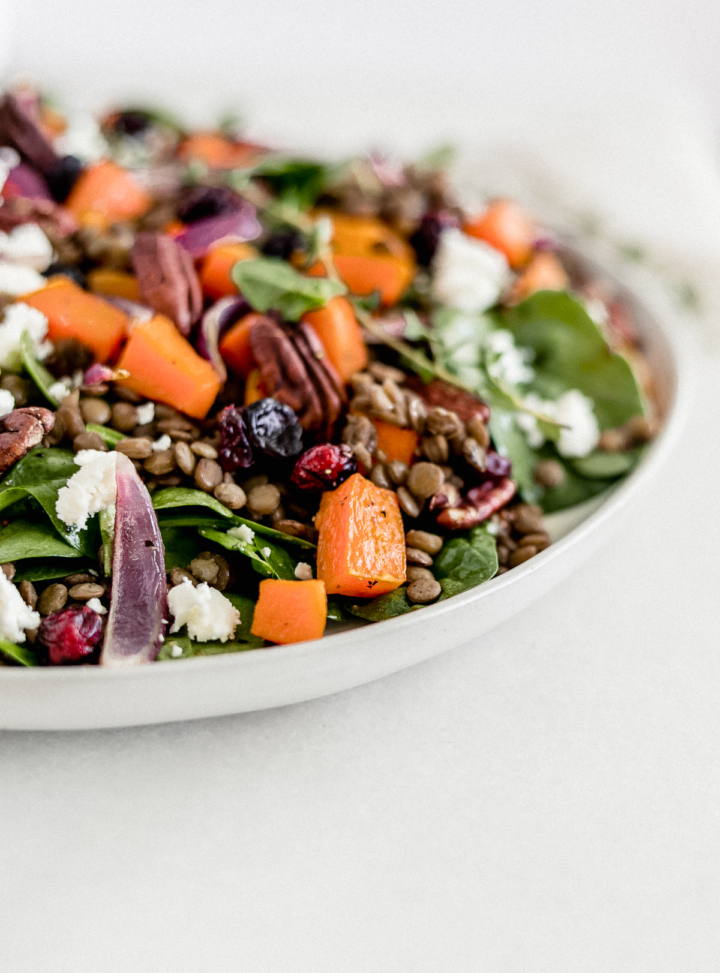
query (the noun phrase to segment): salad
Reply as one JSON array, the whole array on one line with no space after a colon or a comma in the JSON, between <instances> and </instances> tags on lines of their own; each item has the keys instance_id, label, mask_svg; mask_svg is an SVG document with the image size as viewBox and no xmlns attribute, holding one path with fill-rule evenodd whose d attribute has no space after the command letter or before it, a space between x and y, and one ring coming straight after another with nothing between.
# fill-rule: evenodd
<instances>
[{"instance_id":1,"label":"salad","mask_svg":"<svg viewBox=\"0 0 720 973\"><path fill-rule=\"evenodd\" d=\"M423 609L524 564L551 545L543 515L581 504L628 475L658 426L652 379L631 312L621 294L589 273L552 233L512 200L495 198L473 213L460 207L440 154L404 164L374 154L333 163L289 155L246 140L230 126L192 132L166 114L135 106L94 119L67 119L35 90L27 87L6 92L0 110L0 665L126 665L248 650L319 638L339 622L371 623Z\"/></svg>"}]
</instances>

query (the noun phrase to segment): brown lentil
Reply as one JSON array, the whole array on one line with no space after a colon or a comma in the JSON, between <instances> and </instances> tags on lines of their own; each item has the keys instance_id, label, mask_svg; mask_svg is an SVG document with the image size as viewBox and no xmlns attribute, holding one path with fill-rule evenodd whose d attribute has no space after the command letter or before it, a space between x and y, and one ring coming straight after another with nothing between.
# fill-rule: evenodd
<instances>
[{"instance_id":1,"label":"brown lentil","mask_svg":"<svg viewBox=\"0 0 720 973\"><path fill-rule=\"evenodd\" d=\"M305 527L301 522L289 519L287 519L276 522L274 526L277 530L290 536L301 537L305 536L306 531Z\"/></svg>"},{"instance_id":2,"label":"brown lentil","mask_svg":"<svg viewBox=\"0 0 720 973\"><path fill-rule=\"evenodd\" d=\"M199 436L199 432L195 431L193 432L177 429L172 429L166 434L174 441L180 441L190 443Z\"/></svg>"},{"instance_id":3,"label":"brown lentil","mask_svg":"<svg viewBox=\"0 0 720 973\"><path fill-rule=\"evenodd\" d=\"M451 437L459 435L463 429L463 425L456 413L441 407L434 407L427 413L426 426L426 431L432 435L440 434L447 437Z\"/></svg>"},{"instance_id":4,"label":"brown lentil","mask_svg":"<svg viewBox=\"0 0 720 973\"><path fill-rule=\"evenodd\" d=\"M519 541L518 546L522 547L530 545L536 548L538 552L546 549L551 543L549 535L545 531L525 534Z\"/></svg>"},{"instance_id":5,"label":"brown lentil","mask_svg":"<svg viewBox=\"0 0 720 973\"><path fill-rule=\"evenodd\" d=\"M146 471L154 476L162 476L170 473L175 469L176 465L174 453L171 449L156 451L148 458L144 461L143 466Z\"/></svg>"},{"instance_id":6,"label":"brown lentil","mask_svg":"<svg viewBox=\"0 0 720 973\"><path fill-rule=\"evenodd\" d=\"M235 510L240 509L245 506L247 499L246 495L243 489L234 483L227 483L223 482L215 487L214 492L214 497L229 508Z\"/></svg>"},{"instance_id":7,"label":"brown lentil","mask_svg":"<svg viewBox=\"0 0 720 973\"><path fill-rule=\"evenodd\" d=\"M536 512L530 507L525 505L517 506L513 525L516 531L523 534L538 532L543 532L543 523L541 514Z\"/></svg>"},{"instance_id":8,"label":"brown lentil","mask_svg":"<svg viewBox=\"0 0 720 973\"><path fill-rule=\"evenodd\" d=\"M194 587L196 587L198 583L197 579L192 574L186 570L178 567L173 567L170 572L169 577L170 582L173 587L178 585L184 583L185 579L189 580Z\"/></svg>"},{"instance_id":9,"label":"brown lentil","mask_svg":"<svg viewBox=\"0 0 720 973\"><path fill-rule=\"evenodd\" d=\"M219 570L219 565L215 560L211 552L204 552L190 562L189 568L193 575L201 582L212 583L216 580Z\"/></svg>"},{"instance_id":10,"label":"brown lentil","mask_svg":"<svg viewBox=\"0 0 720 973\"><path fill-rule=\"evenodd\" d=\"M196 457L186 442L177 442L173 445L176 462L181 471L187 475L192 475L194 471L196 463Z\"/></svg>"},{"instance_id":11,"label":"brown lentil","mask_svg":"<svg viewBox=\"0 0 720 973\"><path fill-rule=\"evenodd\" d=\"M269 515L276 509L280 502L280 493L277 487L272 484L267 484L254 487L247 495L247 505L256 513L262 515Z\"/></svg>"},{"instance_id":12,"label":"brown lentil","mask_svg":"<svg viewBox=\"0 0 720 973\"><path fill-rule=\"evenodd\" d=\"M153 454L152 445L152 441L148 438L126 438L118 442L115 447L116 451L122 453L131 459L142 460L147 459Z\"/></svg>"},{"instance_id":13,"label":"brown lentil","mask_svg":"<svg viewBox=\"0 0 720 973\"><path fill-rule=\"evenodd\" d=\"M34 610L37 604L38 596L32 583L26 580L21 582L18 587L20 594L24 601L30 608Z\"/></svg>"},{"instance_id":14,"label":"brown lentil","mask_svg":"<svg viewBox=\"0 0 720 973\"><path fill-rule=\"evenodd\" d=\"M413 495L421 500L425 500L437 492L443 484L444 476L441 468L437 464L420 462L413 465L410 470L406 485Z\"/></svg>"},{"instance_id":15,"label":"brown lentil","mask_svg":"<svg viewBox=\"0 0 720 973\"><path fill-rule=\"evenodd\" d=\"M119 402L112 405L111 423L112 427L121 432L131 432L138 424L138 420L137 409L131 403L125 402Z\"/></svg>"},{"instance_id":16,"label":"brown lentil","mask_svg":"<svg viewBox=\"0 0 720 973\"><path fill-rule=\"evenodd\" d=\"M505 565L510 555L510 551L508 547L504 544L498 542L497 548L497 552L498 560L501 565Z\"/></svg>"},{"instance_id":17,"label":"brown lentil","mask_svg":"<svg viewBox=\"0 0 720 973\"><path fill-rule=\"evenodd\" d=\"M27 403L33 391L32 384L20 376L11 374L4 374L0 379L0 388L10 391L14 398L16 408L24 407Z\"/></svg>"},{"instance_id":18,"label":"brown lentil","mask_svg":"<svg viewBox=\"0 0 720 973\"><path fill-rule=\"evenodd\" d=\"M177 430L188 432L197 431L197 427L191 422L180 415L177 414L169 418L160 419L156 422L156 426L159 432L164 433L170 433Z\"/></svg>"},{"instance_id":19,"label":"brown lentil","mask_svg":"<svg viewBox=\"0 0 720 973\"><path fill-rule=\"evenodd\" d=\"M174 418L180 415L175 408L163 403L155 403L155 409L154 414L157 421Z\"/></svg>"},{"instance_id":20,"label":"brown lentil","mask_svg":"<svg viewBox=\"0 0 720 973\"><path fill-rule=\"evenodd\" d=\"M404 485L397 488L397 496L400 507L406 514L412 518L418 517L421 510L421 506L416 499Z\"/></svg>"},{"instance_id":21,"label":"brown lentil","mask_svg":"<svg viewBox=\"0 0 720 973\"><path fill-rule=\"evenodd\" d=\"M82 450L87 450L108 451L108 446L99 434L92 432L83 432L75 437L73 441L73 448L74 452L79 452Z\"/></svg>"},{"instance_id":22,"label":"brown lentil","mask_svg":"<svg viewBox=\"0 0 720 973\"><path fill-rule=\"evenodd\" d=\"M125 402L133 404L138 404L142 402L142 396L135 392L123 386L115 385L114 389L114 393L117 397ZM157 410L157 404L156 406L156 412Z\"/></svg>"},{"instance_id":23,"label":"brown lentil","mask_svg":"<svg viewBox=\"0 0 720 973\"><path fill-rule=\"evenodd\" d=\"M449 455L449 446L448 441L445 436L439 434L434 436L424 436L422 442L422 453L430 462L442 464L447 462Z\"/></svg>"},{"instance_id":24,"label":"brown lentil","mask_svg":"<svg viewBox=\"0 0 720 973\"><path fill-rule=\"evenodd\" d=\"M215 460L203 458L198 462L194 475L195 482L200 489L206 492L210 493L222 482L223 474L221 467Z\"/></svg>"},{"instance_id":25,"label":"brown lentil","mask_svg":"<svg viewBox=\"0 0 720 973\"><path fill-rule=\"evenodd\" d=\"M95 583L85 583L72 586L69 591L69 596L74 599L81 601L86 601L92 598L100 598L105 594L105 590L102 585Z\"/></svg>"},{"instance_id":26,"label":"brown lentil","mask_svg":"<svg viewBox=\"0 0 720 973\"><path fill-rule=\"evenodd\" d=\"M218 458L218 453L212 444L205 441L195 441L190 448L195 455L205 458L214 460Z\"/></svg>"},{"instance_id":27,"label":"brown lentil","mask_svg":"<svg viewBox=\"0 0 720 973\"><path fill-rule=\"evenodd\" d=\"M407 376L403 372L396 368L378 361L369 363L368 370L371 376L379 382L383 382L389 380L397 384L401 384L405 381Z\"/></svg>"},{"instance_id":28,"label":"brown lentil","mask_svg":"<svg viewBox=\"0 0 720 973\"><path fill-rule=\"evenodd\" d=\"M408 409L408 416L410 424L414 431L421 436L425 430L427 411L425 404L420 397L406 392L406 401Z\"/></svg>"},{"instance_id":29,"label":"brown lentil","mask_svg":"<svg viewBox=\"0 0 720 973\"><path fill-rule=\"evenodd\" d=\"M157 485L164 487L177 487L183 482L184 478L182 474L176 473L157 478Z\"/></svg>"},{"instance_id":30,"label":"brown lentil","mask_svg":"<svg viewBox=\"0 0 720 973\"><path fill-rule=\"evenodd\" d=\"M519 547L508 557L508 567L516 567L533 557L538 553L537 548L531 545Z\"/></svg>"},{"instance_id":31,"label":"brown lentil","mask_svg":"<svg viewBox=\"0 0 720 973\"><path fill-rule=\"evenodd\" d=\"M104 400L97 398L85 398L80 401L80 408L81 414L85 422L101 425L105 425L110 420L112 412L110 407Z\"/></svg>"},{"instance_id":32,"label":"brown lentil","mask_svg":"<svg viewBox=\"0 0 720 973\"><path fill-rule=\"evenodd\" d=\"M408 545L419 550L431 555L436 555L441 549L443 545L443 538L439 535L419 530L411 530L407 532L406 539Z\"/></svg>"},{"instance_id":33,"label":"brown lentil","mask_svg":"<svg viewBox=\"0 0 720 973\"><path fill-rule=\"evenodd\" d=\"M152 422L141 425L138 425L132 432L132 436L136 438L147 438L154 439L154 425Z\"/></svg>"},{"instance_id":34,"label":"brown lentil","mask_svg":"<svg viewBox=\"0 0 720 973\"><path fill-rule=\"evenodd\" d=\"M487 449L490 444L490 436L486 426L478 416L473 416L466 424L466 428L467 434L473 438L483 449Z\"/></svg>"},{"instance_id":35,"label":"brown lentil","mask_svg":"<svg viewBox=\"0 0 720 973\"><path fill-rule=\"evenodd\" d=\"M45 438L50 446L57 445L63 440L66 432L65 422L60 412L59 411L55 413L55 421L53 429L49 432Z\"/></svg>"},{"instance_id":36,"label":"brown lentil","mask_svg":"<svg viewBox=\"0 0 720 973\"><path fill-rule=\"evenodd\" d=\"M397 485L401 485L405 483L409 474L409 468L407 464L399 460L393 460L388 463L386 467L389 476L393 483Z\"/></svg>"},{"instance_id":37,"label":"brown lentil","mask_svg":"<svg viewBox=\"0 0 720 973\"><path fill-rule=\"evenodd\" d=\"M269 480L268 476L264 474L259 474L249 478L241 484L242 487L247 494L253 489L258 486L262 486L268 484Z\"/></svg>"},{"instance_id":38,"label":"brown lentil","mask_svg":"<svg viewBox=\"0 0 720 973\"><path fill-rule=\"evenodd\" d=\"M68 596L68 590L66 586L59 583L49 585L40 595L37 604L37 610L41 615L46 616L54 612L62 609L66 604Z\"/></svg>"},{"instance_id":39,"label":"brown lentil","mask_svg":"<svg viewBox=\"0 0 720 973\"><path fill-rule=\"evenodd\" d=\"M432 557L426 552L419 549L408 546L406 549L406 557L407 563L412 565L429 568L433 563Z\"/></svg>"},{"instance_id":40,"label":"brown lentil","mask_svg":"<svg viewBox=\"0 0 720 973\"><path fill-rule=\"evenodd\" d=\"M64 584L68 587L78 584L87 583L95 583L95 578L92 574L79 572L65 577L64 580Z\"/></svg>"},{"instance_id":41,"label":"brown lentil","mask_svg":"<svg viewBox=\"0 0 720 973\"><path fill-rule=\"evenodd\" d=\"M383 489L392 489L393 485L386 468L383 464L379 463L372 467L370 474L370 478L374 485Z\"/></svg>"},{"instance_id":42,"label":"brown lentil","mask_svg":"<svg viewBox=\"0 0 720 973\"><path fill-rule=\"evenodd\" d=\"M601 433L598 445L599 449L608 452L619 452L625 450L629 444L627 436L623 428L606 429Z\"/></svg>"},{"instance_id":43,"label":"brown lentil","mask_svg":"<svg viewBox=\"0 0 720 973\"><path fill-rule=\"evenodd\" d=\"M652 425L646 417L637 415L633 417L626 423L624 428L628 436L631 445L643 445L651 440L653 434Z\"/></svg>"},{"instance_id":44,"label":"brown lentil","mask_svg":"<svg viewBox=\"0 0 720 973\"><path fill-rule=\"evenodd\" d=\"M552 489L560 486L564 483L566 475L562 465L556 460L549 459L538 462L533 469L533 478L538 485L546 489Z\"/></svg>"},{"instance_id":45,"label":"brown lentil","mask_svg":"<svg viewBox=\"0 0 720 973\"><path fill-rule=\"evenodd\" d=\"M6 578L10 581L12 581L15 575L16 571L15 565L11 562L7 562L0 565L0 568L5 575Z\"/></svg>"},{"instance_id":46,"label":"brown lentil","mask_svg":"<svg viewBox=\"0 0 720 973\"><path fill-rule=\"evenodd\" d=\"M407 589L407 596L410 601L417 604L426 604L436 600L442 591L441 585L434 579L429 579L425 578L416 580L410 583Z\"/></svg>"},{"instance_id":47,"label":"brown lentil","mask_svg":"<svg viewBox=\"0 0 720 973\"><path fill-rule=\"evenodd\" d=\"M414 565L408 565L407 570L407 581L411 582L424 579L433 579L434 577L431 571L427 568Z\"/></svg>"},{"instance_id":48,"label":"brown lentil","mask_svg":"<svg viewBox=\"0 0 720 973\"><path fill-rule=\"evenodd\" d=\"M79 393L75 392L65 398L57 411L56 415L62 418L65 436L66 435L73 439L85 431L85 426L79 408Z\"/></svg>"},{"instance_id":49,"label":"brown lentil","mask_svg":"<svg viewBox=\"0 0 720 973\"><path fill-rule=\"evenodd\" d=\"M83 395L94 397L102 397L108 393L110 387L108 383L97 383L92 385L81 385L80 390Z\"/></svg>"},{"instance_id":50,"label":"brown lentil","mask_svg":"<svg viewBox=\"0 0 720 973\"><path fill-rule=\"evenodd\" d=\"M462 445L462 452L465 459L473 468L479 472L484 472L486 469L486 460L487 456L486 451L474 438L468 437Z\"/></svg>"}]
</instances>

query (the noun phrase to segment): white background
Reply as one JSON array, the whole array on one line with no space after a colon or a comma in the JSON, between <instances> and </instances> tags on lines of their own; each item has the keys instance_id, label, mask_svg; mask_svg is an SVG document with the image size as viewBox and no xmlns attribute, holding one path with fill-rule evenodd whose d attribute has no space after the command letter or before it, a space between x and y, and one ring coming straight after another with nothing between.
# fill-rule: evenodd
<instances>
[{"instance_id":1,"label":"white background","mask_svg":"<svg viewBox=\"0 0 720 973\"><path fill-rule=\"evenodd\" d=\"M698 376L696 417L667 469L620 527L614 542L544 601L473 646L367 687L325 700L263 714L158 728L76 734L0 734L0 968L8 973L366 973L511 973L705 972L720 966L720 743L720 666L717 633L720 540L717 357L708 351ZM328 103L327 91L372 92L370 109L386 100L437 99L457 108L467 98L593 117L646 99L660 114L670 102L720 118L717 4L708 0L659 4L644 0L603 3L332 3L58 2L17 2L12 30L0 33L12 62L89 101L106 91L191 88L221 105L220 86L250 109L284 98L309 106ZM631 222L640 233L656 223L667 236L667 185L682 183L688 200L701 167L706 182L695 196L691 219L675 219L689 252L712 237L714 220L701 221L709 181L717 180L707 142L690 141L676 116L667 136L691 147L686 160L648 136L648 169L630 152L615 182L625 198L665 166L660 191L646 193Z\"/></svg>"}]
</instances>

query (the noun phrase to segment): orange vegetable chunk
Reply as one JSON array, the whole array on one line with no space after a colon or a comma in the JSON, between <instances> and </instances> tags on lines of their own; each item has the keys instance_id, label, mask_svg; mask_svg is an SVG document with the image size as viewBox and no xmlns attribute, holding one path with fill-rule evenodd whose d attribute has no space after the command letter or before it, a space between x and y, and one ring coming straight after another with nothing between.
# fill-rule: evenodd
<instances>
[{"instance_id":1,"label":"orange vegetable chunk","mask_svg":"<svg viewBox=\"0 0 720 973\"><path fill-rule=\"evenodd\" d=\"M100 267L89 271L87 276L88 286L91 292L96 294L121 297L133 301L139 301L140 297L137 278L132 274L125 271Z\"/></svg>"},{"instance_id":2,"label":"orange vegetable chunk","mask_svg":"<svg viewBox=\"0 0 720 973\"><path fill-rule=\"evenodd\" d=\"M268 393L262 379L262 374L260 368L253 368L247 378L244 393L244 405L247 406L261 399L268 397Z\"/></svg>"},{"instance_id":3,"label":"orange vegetable chunk","mask_svg":"<svg viewBox=\"0 0 720 973\"><path fill-rule=\"evenodd\" d=\"M80 175L64 205L70 210L80 223L85 225L103 222L110 224L120 221L136 219L145 214L152 204L152 199L137 183L129 172L112 161L104 160L85 169Z\"/></svg>"},{"instance_id":4,"label":"orange vegetable chunk","mask_svg":"<svg viewBox=\"0 0 720 973\"><path fill-rule=\"evenodd\" d=\"M253 325L256 321L264 319L264 315L253 312L244 316L225 333L219 343L220 354L232 371L246 378L257 365L250 346L250 332Z\"/></svg>"},{"instance_id":5,"label":"orange vegetable chunk","mask_svg":"<svg viewBox=\"0 0 720 973\"><path fill-rule=\"evenodd\" d=\"M48 336L51 341L75 338L91 349L99 362L107 362L115 356L125 335L129 320L127 315L99 297L85 291L64 274L49 278L48 286L18 299L40 311L48 318Z\"/></svg>"},{"instance_id":6,"label":"orange vegetable chunk","mask_svg":"<svg viewBox=\"0 0 720 973\"><path fill-rule=\"evenodd\" d=\"M537 252L515 282L510 295L510 301L516 304L532 294L540 290L566 290L570 285L570 280L558 257L552 252Z\"/></svg>"},{"instance_id":7,"label":"orange vegetable chunk","mask_svg":"<svg viewBox=\"0 0 720 973\"><path fill-rule=\"evenodd\" d=\"M334 297L320 310L309 312L303 316L303 321L311 325L324 347L329 360L344 383L348 382L352 374L366 368L368 363L368 351L363 338L360 326L356 319L352 306L345 297Z\"/></svg>"},{"instance_id":8,"label":"orange vegetable chunk","mask_svg":"<svg viewBox=\"0 0 720 973\"><path fill-rule=\"evenodd\" d=\"M356 472L335 490L323 494L316 521L319 531L317 562L317 576L325 582L328 593L370 598L392 591L406 580L405 537L402 518L396 495L392 491L379 488Z\"/></svg>"},{"instance_id":9,"label":"orange vegetable chunk","mask_svg":"<svg viewBox=\"0 0 720 973\"><path fill-rule=\"evenodd\" d=\"M288 644L320 638L325 630L327 619L327 599L325 585L321 580L301 581L266 579L259 584L259 598L256 605L251 630L251 634L279 644Z\"/></svg>"},{"instance_id":10,"label":"orange vegetable chunk","mask_svg":"<svg viewBox=\"0 0 720 973\"><path fill-rule=\"evenodd\" d=\"M230 275L231 270L238 261L250 259L257 255L255 248L245 243L235 243L233 244L222 244L213 248L203 260L199 273L199 278L204 296L215 299L236 294L239 290Z\"/></svg>"},{"instance_id":11,"label":"orange vegetable chunk","mask_svg":"<svg viewBox=\"0 0 720 973\"><path fill-rule=\"evenodd\" d=\"M516 269L525 265L531 257L537 233L536 225L526 212L513 200L499 199L492 202L480 216L463 227L465 233L487 243L504 254L512 268Z\"/></svg>"},{"instance_id":12,"label":"orange vegetable chunk","mask_svg":"<svg viewBox=\"0 0 720 973\"><path fill-rule=\"evenodd\" d=\"M402 428L387 422L373 418L378 440L377 447L387 455L388 460L398 460L408 465L412 462L419 440L418 436L412 429Z\"/></svg>"},{"instance_id":13,"label":"orange vegetable chunk","mask_svg":"<svg viewBox=\"0 0 720 973\"><path fill-rule=\"evenodd\" d=\"M259 146L252 143L238 142L229 138L220 132L200 131L188 136L181 144L178 150L179 157L186 163L201 162L213 169L224 170L247 167L253 164L256 156L262 151Z\"/></svg>"},{"instance_id":14,"label":"orange vegetable chunk","mask_svg":"<svg viewBox=\"0 0 720 973\"><path fill-rule=\"evenodd\" d=\"M130 372L130 377L118 383L152 400L167 404L194 418L203 419L214 402L221 385L221 381L209 361L199 356L187 340L181 335L172 321L163 315L157 314L148 321L135 323L117 366Z\"/></svg>"}]
</instances>

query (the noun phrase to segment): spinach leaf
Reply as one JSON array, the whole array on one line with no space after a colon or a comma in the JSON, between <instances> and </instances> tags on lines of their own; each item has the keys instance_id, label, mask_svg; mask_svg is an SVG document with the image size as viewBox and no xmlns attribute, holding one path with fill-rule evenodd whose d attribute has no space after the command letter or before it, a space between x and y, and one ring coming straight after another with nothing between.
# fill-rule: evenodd
<instances>
[{"instance_id":1,"label":"spinach leaf","mask_svg":"<svg viewBox=\"0 0 720 973\"><path fill-rule=\"evenodd\" d=\"M27 558L48 557L82 558L83 553L61 540L51 527L43 523L24 520L15 520L0 530L0 563L13 562Z\"/></svg>"},{"instance_id":2,"label":"spinach leaf","mask_svg":"<svg viewBox=\"0 0 720 973\"><path fill-rule=\"evenodd\" d=\"M580 476L587 479L609 479L622 476L630 472L638 461L641 453L640 449L626 452L604 452L598 451L583 457L566 461L572 470Z\"/></svg>"},{"instance_id":3,"label":"spinach leaf","mask_svg":"<svg viewBox=\"0 0 720 973\"><path fill-rule=\"evenodd\" d=\"M74 454L67 450L39 447L32 450L11 469L0 485L0 511L27 497L32 497L45 511L58 534L69 544L88 556L95 557L99 543L96 521L93 517L85 530L72 530L57 517L56 504L59 491L79 468L74 462Z\"/></svg>"},{"instance_id":4,"label":"spinach leaf","mask_svg":"<svg viewBox=\"0 0 720 973\"><path fill-rule=\"evenodd\" d=\"M498 452L511 460L512 464L511 475L526 502L535 503L542 492L533 477L533 470L538 461L538 454L528 443L525 435L518 425L514 413L495 408L491 412L489 429Z\"/></svg>"},{"instance_id":5,"label":"spinach leaf","mask_svg":"<svg viewBox=\"0 0 720 973\"><path fill-rule=\"evenodd\" d=\"M264 646L265 642L262 638L252 635L250 630L252 625L255 605L251 599L232 593L223 592L225 595L240 612L241 620L236 629L234 638L223 643L219 641L203 642L192 640L185 634L172 635L168 634L158 656L159 661L172 660L197 656L205 656L237 652ZM182 655L172 656L173 645L178 645L182 650Z\"/></svg>"},{"instance_id":6,"label":"spinach leaf","mask_svg":"<svg viewBox=\"0 0 720 973\"><path fill-rule=\"evenodd\" d=\"M339 622L348 620L349 616L343 607L337 599L330 596L327 600L327 617L328 621L334 621Z\"/></svg>"},{"instance_id":7,"label":"spinach leaf","mask_svg":"<svg viewBox=\"0 0 720 973\"><path fill-rule=\"evenodd\" d=\"M231 518L234 514L213 496L203 491L188 488L178 487L164 489L154 492L152 499L154 510L160 510L179 507L196 506L208 507L217 514L224 518Z\"/></svg>"},{"instance_id":8,"label":"spinach leaf","mask_svg":"<svg viewBox=\"0 0 720 973\"><path fill-rule=\"evenodd\" d=\"M565 463L565 480L560 486L545 491L539 502L544 512L549 513L557 512L579 504L598 495L610 487L618 479L583 478L574 473L575 472Z\"/></svg>"},{"instance_id":9,"label":"spinach leaf","mask_svg":"<svg viewBox=\"0 0 720 973\"><path fill-rule=\"evenodd\" d=\"M168 572L176 567L187 568L191 561L208 548L196 530L188 530L186 525L181 526L169 525L163 521L159 523L165 554L165 567Z\"/></svg>"},{"instance_id":10,"label":"spinach leaf","mask_svg":"<svg viewBox=\"0 0 720 973\"><path fill-rule=\"evenodd\" d=\"M37 359L32 341L28 332L24 331L19 342L19 346L23 365L28 374L39 390L55 409L60 405L60 400L50 393L50 388L56 383L56 379L50 373Z\"/></svg>"},{"instance_id":11,"label":"spinach leaf","mask_svg":"<svg viewBox=\"0 0 720 973\"><path fill-rule=\"evenodd\" d=\"M86 426L86 432L93 432L100 436L107 445L112 448L119 442L128 436L106 426L89 423Z\"/></svg>"},{"instance_id":12,"label":"spinach leaf","mask_svg":"<svg viewBox=\"0 0 720 973\"><path fill-rule=\"evenodd\" d=\"M538 376L538 390L542 395L544 383L555 382L555 388L578 389L593 400L598 421L602 429L620 426L632 417L643 413L642 396L630 366L624 358L610 350L601 331L578 301L564 292L540 291L502 314L504 325L512 331L518 346L530 348L535 352L534 367Z\"/></svg>"},{"instance_id":13,"label":"spinach leaf","mask_svg":"<svg viewBox=\"0 0 720 973\"><path fill-rule=\"evenodd\" d=\"M222 516L227 519L223 523L216 518L199 514L173 515L165 516L161 513L158 521L162 524L177 526L217 527L221 529L230 526L247 526L255 533L267 537L283 544L290 544L312 551L316 550L316 545L306 539L285 534L270 527L235 515L216 500L203 492L182 488L168 488L167 490L157 491L153 496L153 503L156 510L162 511L176 507L202 505L209 507L213 511L218 512L218 506L225 511ZM182 501L185 496L186 503Z\"/></svg>"},{"instance_id":14,"label":"spinach leaf","mask_svg":"<svg viewBox=\"0 0 720 973\"><path fill-rule=\"evenodd\" d=\"M226 549L244 554L252 560L254 569L261 575L286 580L296 580L295 569L297 565L288 552L269 541L254 539L250 543L246 543L240 539L217 530L201 528L199 532L202 536L217 543Z\"/></svg>"},{"instance_id":15,"label":"spinach leaf","mask_svg":"<svg viewBox=\"0 0 720 973\"><path fill-rule=\"evenodd\" d=\"M95 563L88 561L80 563L76 560L67 560L57 557L48 562L44 559L26 559L19 564L13 579L16 584L22 581L37 582L60 578L95 567Z\"/></svg>"},{"instance_id":16,"label":"spinach leaf","mask_svg":"<svg viewBox=\"0 0 720 973\"><path fill-rule=\"evenodd\" d=\"M445 544L435 559L433 571L443 590L440 601L479 585L495 576L498 569L498 561L495 537L489 533L486 525L480 525L470 531L469 538L454 538Z\"/></svg>"},{"instance_id":17,"label":"spinach leaf","mask_svg":"<svg viewBox=\"0 0 720 973\"><path fill-rule=\"evenodd\" d=\"M274 194L282 203L300 210L306 210L312 207L323 189L327 173L325 166L315 162L291 158L271 157L261 162L254 170L256 175L261 177L270 187Z\"/></svg>"},{"instance_id":18,"label":"spinach leaf","mask_svg":"<svg viewBox=\"0 0 720 973\"><path fill-rule=\"evenodd\" d=\"M24 646L19 646L7 640L0 639L0 652L10 658L24 666L31 667L40 665L38 658L32 649Z\"/></svg>"},{"instance_id":19,"label":"spinach leaf","mask_svg":"<svg viewBox=\"0 0 720 973\"><path fill-rule=\"evenodd\" d=\"M425 607L420 605L412 605L407 597L405 584L392 591L360 604L349 605L348 609L353 615L372 622L380 621L395 617Z\"/></svg>"},{"instance_id":20,"label":"spinach leaf","mask_svg":"<svg viewBox=\"0 0 720 973\"><path fill-rule=\"evenodd\" d=\"M346 292L345 285L327 278L312 278L302 275L286 262L277 258L264 257L237 262L231 273L232 279L255 310L264 312L272 308L281 312L288 321L297 321L304 313L321 308L333 297Z\"/></svg>"}]
</instances>

